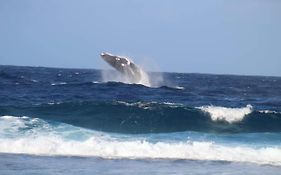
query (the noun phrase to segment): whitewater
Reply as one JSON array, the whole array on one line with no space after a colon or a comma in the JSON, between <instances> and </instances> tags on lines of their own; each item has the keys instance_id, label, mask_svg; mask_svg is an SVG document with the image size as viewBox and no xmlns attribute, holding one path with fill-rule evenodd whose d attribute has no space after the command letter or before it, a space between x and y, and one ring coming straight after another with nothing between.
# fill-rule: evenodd
<instances>
[{"instance_id":1,"label":"whitewater","mask_svg":"<svg viewBox=\"0 0 281 175\"><path fill-rule=\"evenodd\" d=\"M110 73L106 71L87 69L70 69L35 67L0 66L0 174L18 174L18 170L26 174L63 174L67 173L72 174L102 174L106 173L119 174L137 173L142 174L154 174L156 168L160 174L183 174L188 171L192 174L220 174L224 172L231 174L280 174L281 159L281 77L273 77L220 75L145 72L144 81L137 83L129 82L114 71Z\"/></svg>"},{"instance_id":2,"label":"whitewater","mask_svg":"<svg viewBox=\"0 0 281 175\"><path fill-rule=\"evenodd\" d=\"M258 147L254 146L234 146L223 143L218 144L213 141L193 141L189 139L178 141L172 141L168 134L165 141L154 139L149 141L150 136L143 135L128 139L128 135L112 135L104 133L87 130L63 124L53 125L45 121L36 118L5 116L0 117L1 136L9 136L0 139L0 148L1 152L10 153L20 153L40 155L54 155L77 156L94 156L111 159L129 158L130 159L158 158L181 159L206 160L217 160L243 162L251 162L259 164L266 164L281 165L281 145L273 145L269 147L264 145ZM35 126L31 130L30 125Z\"/></svg>"}]
</instances>

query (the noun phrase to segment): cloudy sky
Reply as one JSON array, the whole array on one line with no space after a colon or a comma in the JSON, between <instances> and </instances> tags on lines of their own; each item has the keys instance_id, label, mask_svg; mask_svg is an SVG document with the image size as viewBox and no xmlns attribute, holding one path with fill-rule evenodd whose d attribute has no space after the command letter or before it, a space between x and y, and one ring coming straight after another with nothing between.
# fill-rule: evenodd
<instances>
[{"instance_id":1,"label":"cloudy sky","mask_svg":"<svg viewBox=\"0 0 281 175\"><path fill-rule=\"evenodd\" d=\"M281 0L150 0L22 0L0 0L0 65L20 65L77 68L93 68L98 69L109 68L99 57L100 52L105 51L115 54L129 56L137 63L141 64L147 69L154 71L210 73L225 74L262 75L281 76Z\"/></svg>"}]
</instances>

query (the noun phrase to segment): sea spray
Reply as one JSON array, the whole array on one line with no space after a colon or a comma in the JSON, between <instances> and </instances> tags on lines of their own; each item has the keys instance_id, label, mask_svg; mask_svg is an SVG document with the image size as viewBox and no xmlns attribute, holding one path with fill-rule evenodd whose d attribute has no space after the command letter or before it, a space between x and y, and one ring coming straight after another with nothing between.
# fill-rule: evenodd
<instances>
[{"instance_id":1,"label":"sea spray","mask_svg":"<svg viewBox=\"0 0 281 175\"><path fill-rule=\"evenodd\" d=\"M140 75L141 75L140 79L136 81L135 79L130 78L123 74L116 71L110 70L102 70L102 72L101 76L103 82L120 82L128 84L140 84L148 87L152 87L150 81L148 74L143 70L141 69Z\"/></svg>"}]
</instances>

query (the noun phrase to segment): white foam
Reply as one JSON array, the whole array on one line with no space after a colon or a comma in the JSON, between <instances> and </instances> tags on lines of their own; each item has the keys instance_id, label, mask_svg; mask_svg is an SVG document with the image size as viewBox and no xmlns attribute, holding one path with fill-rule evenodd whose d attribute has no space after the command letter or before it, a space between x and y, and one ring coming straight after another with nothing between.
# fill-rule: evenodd
<instances>
[{"instance_id":1,"label":"white foam","mask_svg":"<svg viewBox=\"0 0 281 175\"><path fill-rule=\"evenodd\" d=\"M122 104L126 106L133 106L144 109L152 109L152 105L155 104L157 104L157 102L134 102L130 103L122 101L117 101L117 103Z\"/></svg>"},{"instance_id":2,"label":"white foam","mask_svg":"<svg viewBox=\"0 0 281 175\"><path fill-rule=\"evenodd\" d=\"M2 116L0 121L0 135L4 134L8 132L14 132L18 130L18 128L22 128L25 127L25 124L23 120L18 120L18 118L11 116ZM23 119L26 117L22 118Z\"/></svg>"},{"instance_id":3,"label":"white foam","mask_svg":"<svg viewBox=\"0 0 281 175\"><path fill-rule=\"evenodd\" d=\"M173 107L176 106L176 107L181 106L182 108L183 104L170 102L163 102L163 104Z\"/></svg>"},{"instance_id":4,"label":"white foam","mask_svg":"<svg viewBox=\"0 0 281 175\"><path fill-rule=\"evenodd\" d=\"M33 132L22 135L19 135L17 129L13 130L16 138L11 138L3 137L3 127L0 130L2 130L0 140L0 152L5 153L20 153L42 155L58 155L81 156L94 156L106 158L129 158L133 159L154 158L188 159L199 160L217 160L241 162L250 162L260 164L264 164L281 165L281 146L256 148L245 146L222 145L209 141L203 141L201 142L188 140L179 142L165 142L161 141L152 143L144 140L122 139L107 135L98 134L81 128L74 127L66 124L66 132L62 126L50 126L45 122L39 119L34 119L18 117L4 116L6 117L0 117L0 123L7 124L11 121L15 122L19 122L19 126L22 127L32 121L37 123L32 126L37 126L41 121L45 125L39 125L40 127L34 129ZM77 140L67 137L70 131L74 132L75 131L80 132L79 136L86 131L88 132L89 136L81 140ZM13 127L19 128L16 123Z\"/></svg>"},{"instance_id":5,"label":"white foam","mask_svg":"<svg viewBox=\"0 0 281 175\"><path fill-rule=\"evenodd\" d=\"M246 107L238 108L231 108L216 106L206 106L198 107L198 109L200 109L205 112L209 113L213 121L223 120L226 121L230 123L237 122L241 121L245 116L251 113L253 108L251 105L247 105Z\"/></svg>"},{"instance_id":6,"label":"white foam","mask_svg":"<svg viewBox=\"0 0 281 175\"><path fill-rule=\"evenodd\" d=\"M122 104L126 106L133 106L144 109L153 109L154 106L160 104L160 105L164 105L168 106L172 108L182 107L184 105L177 103L165 102L161 103L155 102L154 101L150 102L134 102L130 103L122 101L115 101L119 104Z\"/></svg>"},{"instance_id":7,"label":"white foam","mask_svg":"<svg viewBox=\"0 0 281 175\"><path fill-rule=\"evenodd\" d=\"M260 110L259 112L267 114L281 114L281 112L274 111L268 110Z\"/></svg>"},{"instance_id":8,"label":"white foam","mask_svg":"<svg viewBox=\"0 0 281 175\"><path fill-rule=\"evenodd\" d=\"M268 147L257 149L246 147L229 147L220 145L210 142L188 142L168 143L162 142L152 143L145 141L120 141L112 139L104 139L96 137L92 137L84 141L65 140L64 138L57 136L32 136L16 139L0 139L0 152L7 153L21 153L41 155L60 155L83 156L94 156L106 158L130 158L134 159L153 158L187 159L202 160L218 160L242 162L249 162L263 164L268 164L281 165L281 147Z\"/></svg>"},{"instance_id":9,"label":"white foam","mask_svg":"<svg viewBox=\"0 0 281 175\"><path fill-rule=\"evenodd\" d=\"M53 83L50 85L54 86L59 85L64 85L68 83L65 82L61 82L57 83Z\"/></svg>"},{"instance_id":10,"label":"white foam","mask_svg":"<svg viewBox=\"0 0 281 175\"><path fill-rule=\"evenodd\" d=\"M184 90L185 88L181 86L176 86L175 88L180 90Z\"/></svg>"},{"instance_id":11,"label":"white foam","mask_svg":"<svg viewBox=\"0 0 281 175\"><path fill-rule=\"evenodd\" d=\"M54 105L61 104L61 102L49 102L46 104L50 105Z\"/></svg>"},{"instance_id":12,"label":"white foam","mask_svg":"<svg viewBox=\"0 0 281 175\"><path fill-rule=\"evenodd\" d=\"M48 128L44 126L46 126L46 122L43 121L36 118L30 118L25 116L21 117L7 116L3 116L1 117L0 118L0 137L9 135L10 136L13 138L19 136L19 131L22 129L31 128L29 127L35 125L38 127L40 126L41 128L39 129L44 129ZM33 131L32 129L28 131Z\"/></svg>"}]
</instances>

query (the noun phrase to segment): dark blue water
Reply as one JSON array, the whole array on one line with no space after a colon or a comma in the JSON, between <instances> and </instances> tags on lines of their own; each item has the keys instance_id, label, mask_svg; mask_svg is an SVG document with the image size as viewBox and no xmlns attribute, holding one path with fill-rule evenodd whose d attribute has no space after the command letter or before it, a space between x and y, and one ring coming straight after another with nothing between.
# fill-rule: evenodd
<instances>
[{"instance_id":1,"label":"dark blue water","mask_svg":"<svg viewBox=\"0 0 281 175\"><path fill-rule=\"evenodd\" d=\"M43 165L39 163L50 159L61 164L66 161L65 167L61 170L62 174L80 157L89 166L95 164L98 168L93 171L88 167L76 167L84 169L86 173L103 172L103 164L110 164L114 167L129 163L140 174L164 174L160 170L162 166L179 167L165 173L185 174L187 170L182 166L191 167L197 167L191 173L198 173L215 174L227 171L231 174L241 173L233 169L244 167L246 172L253 174L262 171L267 174L275 174L281 165L281 77L193 74L175 73L149 73L149 84L131 84L122 80L116 72L87 69L73 69L30 67L0 66L0 117L0 151L5 159L0 158L0 162L5 163L6 158L11 162L6 165L2 164L5 173L17 174L17 170L11 170L9 166L21 162L38 163L38 166L52 167L50 171L44 171L45 174L54 174L56 169L54 164ZM157 168L152 171L143 171L141 167L150 165L154 164ZM24 170L26 166L17 166L18 170ZM206 171L199 170L202 163ZM105 74L111 74L111 79L106 78ZM125 170L118 173L130 174ZM72 156L65 160L64 156ZM112 169L112 174L117 173Z\"/></svg>"}]
</instances>

